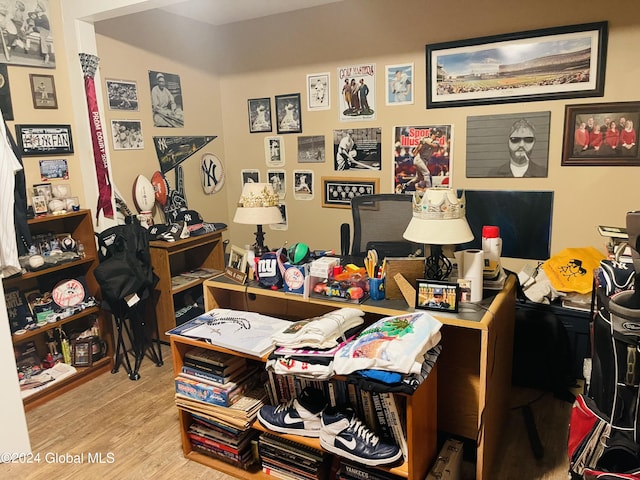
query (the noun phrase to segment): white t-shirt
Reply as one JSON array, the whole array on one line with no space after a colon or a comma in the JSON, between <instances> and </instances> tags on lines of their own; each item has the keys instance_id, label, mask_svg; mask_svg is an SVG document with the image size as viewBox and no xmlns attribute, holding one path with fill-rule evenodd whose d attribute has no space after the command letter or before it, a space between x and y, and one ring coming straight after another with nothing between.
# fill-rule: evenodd
<instances>
[{"instance_id":1,"label":"white t-shirt","mask_svg":"<svg viewBox=\"0 0 640 480\"><path fill-rule=\"evenodd\" d=\"M14 202L15 174L23 168L15 155L7 138L6 128L0 111L0 223L5 227L0 230L0 276L7 277L19 273L21 270L18 260L18 253L16 239L14 212Z\"/></svg>"}]
</instances>

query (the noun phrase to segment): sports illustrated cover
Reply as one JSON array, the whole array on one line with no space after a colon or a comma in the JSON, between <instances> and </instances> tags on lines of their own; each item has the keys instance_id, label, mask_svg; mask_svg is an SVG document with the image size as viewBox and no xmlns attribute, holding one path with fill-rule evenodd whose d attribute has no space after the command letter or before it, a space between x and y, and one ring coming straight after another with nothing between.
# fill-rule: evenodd
<instances>
[{"instance_id":1,"label":"sports illustrated cover","mask_svg":"<svg viewBox=\"0 0 640 480\"><path fill-rule=\"evenodd\" d=\"M412 126L396 127L394 134L394 192L399 193L411 193L417 191L424 192L428 187L437 186L449 186L451 172L452 132L452 125L431 125L429 126Z\"/></svg>"},{"instance_id":2,"label":"sports illustrated cover","mask_svg":"<svg viewBox=\"0 0 640 480\"><path fill-rule=\"evenodd\" d=\"M334 130L333 135L334 159L334 170L338 171L356 169L381 170L381 128L356 129L348 129Z\"/></svg>"},{"instance_id":3,"label":"sports illustrated cover","mask_svg":"<svg viewBox=\"0 0 640 480\"><path fill-rule=\"evenodd\" d=\"M372 120L376 118L375 115L375 64L362 64L342 67L337 69L338 95L339 100L338 104L340 113L340 121L365 120Z\"/></svg>"}]
</instances>

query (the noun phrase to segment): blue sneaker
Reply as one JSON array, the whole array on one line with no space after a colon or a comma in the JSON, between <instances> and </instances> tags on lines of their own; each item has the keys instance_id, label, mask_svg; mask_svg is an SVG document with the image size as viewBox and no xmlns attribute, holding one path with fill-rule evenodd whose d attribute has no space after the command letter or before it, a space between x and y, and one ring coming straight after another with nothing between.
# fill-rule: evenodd
<instances>
[{"instance_id":1,"label":"blue sneaker","mask_svg":"<svg viewBox=\"0 0 640 480\"><path fill-rule=\"evenodd\" d=\"M268 405L263 406L258 413L257 417L260 423L266 428L275 432L292 434L315 438L319 437L321 424L320 415L322 411L326 406L327 402L322 391L312 387L307 387L301 393L299 397L290 401L276 406Z\"/></svg>"},{"instance_id":2,"label":"blue sneaker","mask_svg":"<svg viewBox=\"0 0 640 480\"><path fill-rule=\"evenodd\" d=\"M402 452L396 444L385 443L358 418L353 410L349 409L343 412L335 411L326 411L321 414L320 444L325 450L356 462L370 466L388 465L396 462L402 458Z\"/></svg>"}]
</instances>

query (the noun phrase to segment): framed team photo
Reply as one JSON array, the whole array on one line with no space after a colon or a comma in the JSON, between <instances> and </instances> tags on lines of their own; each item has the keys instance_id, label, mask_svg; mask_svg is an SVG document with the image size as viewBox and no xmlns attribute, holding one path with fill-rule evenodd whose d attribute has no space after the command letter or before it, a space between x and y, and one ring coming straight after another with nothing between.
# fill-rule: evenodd
<instances>
[{"instance_id":1,"label":"framed team photo","mask_svg":"<svg viewBox=\"0 0 640 480\"><path fill-rule=\"evenodd\" d=\"M139 120L111 120L112 137L114 150L125 150L144 149L144 145L141 121Z\"/></svg>"}]
</instances>

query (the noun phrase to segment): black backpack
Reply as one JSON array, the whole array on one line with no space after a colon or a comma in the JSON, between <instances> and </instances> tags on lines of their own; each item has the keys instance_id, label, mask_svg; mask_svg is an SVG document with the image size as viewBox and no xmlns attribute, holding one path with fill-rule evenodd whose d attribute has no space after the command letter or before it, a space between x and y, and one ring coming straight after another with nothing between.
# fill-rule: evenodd
<instances>
[{"instance_id":1,"label":"black backpack","mask_svg":"<svg viewBox=\"0 0 640 480\"><path fill-rule=\"evenodd\" d=\"M103 298L109 303L114 304L133 294L138 294L142 299L147 288L152 288L156 285L158 278L153 271L150 260L148 231L137 223L130 223L111 227L96 235L98 242L98 255L100 263L93 272L100 286Z\"/></svg>"}]
</instances>

